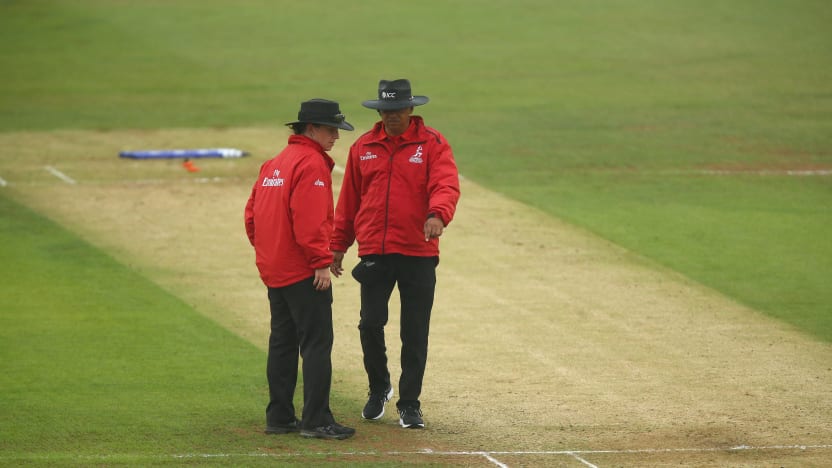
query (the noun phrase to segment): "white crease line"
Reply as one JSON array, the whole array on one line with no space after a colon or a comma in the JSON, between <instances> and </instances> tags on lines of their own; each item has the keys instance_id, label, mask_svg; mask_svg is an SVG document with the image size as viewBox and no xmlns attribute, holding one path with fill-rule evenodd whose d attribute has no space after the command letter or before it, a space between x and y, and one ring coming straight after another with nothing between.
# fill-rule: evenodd
<instances>
[{"instance_id":1,"label":"white crease line","mask_svg":"<svg viewBox=\"0 0 832 468\"><path fill-rule=\"evenodd\" d=\"M692 175L727 176L744 176L748 175L757 176L785 176L808 177L818 176L823 177L832 175L832 169L803 170L799 169L761 169L757 170L753 169L712 169L692 170L680 169L676 170L672 169L664 170L646 170L640 171L635 169L630 171L613 169L608 171L600 170L596 172L625 173L655 175L681 176Z\"/></svg>"},{"instance_id":2,"label":"white crease line","mask_svg":"<svg viewBox=\"0 0 832 468\"><path fill-rule=\"evenodd\" d=\"M751 170L747 171L739 170L704 170L699 172L703 174L712 175L741 175L746 174L766 176L767 175L809 176L827 176L832 175L832 170Z\"/></svg>"},{"instance_id":3,"label":"white crease line","mask_svg":"<svg viewBox=\"0 0 832 468\"><path fill-rule=\"evenodd\" d=\"M118 184L119 185L151 185L171 183L188 183L205 184L218 183L226 181L230 181L241 180L237 177L225 177L216 176L212 177L189 178L167 179L160 178L156 179L137 179L129 181L88 181L84 184L91 183L102 185Z\"/></svg>"},{"instance_id":4,"label":"white crease line","mask_svg":"<svg viewBox=\"0 0 832 468\"><path fill-rule=\"evenodd\" d=\"M775 176L810 177L825 177L832 176L832 169L664 169L612 168L607 169L601 168L594 169L592 168L582 169L578 168L570 172L576 174L622 174L658 176Z\"/></svg>"},{"instance_id":5,"label":"white crease line","mask_svg":"<svg viewBox=\"0 0 832 468\"><path fill-rule=\"evenodd\" d=\"M78 184L74 179L73 179L52 166L47 165L44 170L46 170L56 177L62 180L66 183L72 185Z\"/></svg>"},{"instance_id":6,"label":"white crease line","mask_svg":"<svg viewBox=\"0 0 832 468\"><path fill-rule=\"evenodd\" d=\"M591 463L583 458L579 456L575 453L573 452L567 453L583 464L591 468L599 468L598 466Z\"/></svg>"},{"instance_id":7,"label":"white crease line","mask_svg":"<svg viewBox=\"0 0 832 468\"><path fill-rule=\"evenodd\" d=\"M268 454L259 453L249 454L186 454L170 455L176 458L221 457L256 457L265 456L274 457L313 456L349 456L386 455L390 456L409 455L468 456L479 456L490 457L496 455L506 455L510 456L525 455L568 455L574 457L578 455L597 454L634 454L726 452L769 450L795 450L832 449L832 444L806 445L784 445L756 446L742 445L727 447L686 448L640 449L580 450L528 451L435 451L431 449L424 449L416 451L389 451L385 452L371 451L341 452L292 453Z\"/></svg>"},{"instance_id":8,"label":"white crease line","mask_svg":"<svg viewBox=\"0 0 832 468\"><path fill-rule=\"evenodd\" d=\"M821 449L832 449L832 444L806 445L801 444L797 445L785 445L755 446L741 445L729 447L683 448L646 449L592 450L573 450L551 451L488 451L484 453L495 455L562 455L585 454L622 454L692 452L720 452L764 450L798 450ZM481 453L483 452L445 452L447 453L468 454Z\"/></svg>"},{"instance_id":9,"label":"white crease line","mask_svg":"<svg viewBox=\"0 0 832 468\"><path fill-rule=\"evenodd\" d=\"M509 468L508 465L502 463L488 453L486 452L482 452L482 456L495 465L501 468Z\"/></svg>"},{"instance_id":10,"label":"white crease line","mask_svg":"<svg viewBox=\"0 0 832 468\"><path fill-rule=\"evenodd\" d=\"M121 187L129 186L153 185L186 183L195 184L210 184L230 181L232 182L242 180L240 177L222 177L217 176L211 177L192 178L188 177L184 178L173 178L165 179L161 178L155 179L113 180L95 180L85 179L82 185L117 185ZM48 185L48 182L38 181L33 181L19 182L14 183L19 186L41 186ZM73 181L68 183L77 184L77 181ZM60 177L56 173L56 177Z\"/></svg>"},{"instance_id":11,"label":"white crease line","mask_svg":"<svg viewBox=\"0 0 832 468\"><path fill-rule=\"evenodd\" d=\"M0 178L0 187L4 187L8 185L8 182L1 177Z\"/></svg>"}]
</instances>

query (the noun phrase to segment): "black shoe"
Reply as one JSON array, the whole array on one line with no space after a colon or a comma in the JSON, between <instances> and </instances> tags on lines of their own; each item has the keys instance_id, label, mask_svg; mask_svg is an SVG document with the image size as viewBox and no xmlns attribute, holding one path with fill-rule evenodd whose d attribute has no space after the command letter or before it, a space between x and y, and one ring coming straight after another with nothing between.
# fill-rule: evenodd
<instances>
[{"instance_id":1,"label":"black shoe","mask_svg":"<svg viewBox=\"0 0 832 468\"><path fill-rule=\"evenodd\" d=\"M289 433L296 432L300 431L299 422L296 418L294 420L288 423L280 424L271 424L267 423L265 430L265 434L284 434Z\"/></svg>"},{"instance_id":2,"label":"black shoe","mask_svg":"<svg viewBox=\"0 0 832 468\"><path fill-rule=\"evenodd\" d=\"M404 428L424 428L425 426L420 408L409 406L399 409L400 421L399 419L400 425Z\"/></svg>"},{"instance_id":3,"label":"black shoe","mask_svg":"<svg viewBox=\"0 0 832 468\"><path fill-rule=\"evenodd\" d=\"M391 399L393 395L393 389L390 385L384 393L376 394L370 392L368 400L362 412L362 418L370 420L376 420L380 418L384 415L384 409L385 403Z\"/></svg>"},{"instance_id":4,"label":"black shoe","mask_svg":"<svg viewBox=\"0 0 832 468\"><path fill-rule=\"evenodd\" d=\"M334 422L327 426L322 426L310 429L303 429L299 432L301 436L309 438L334 439L340 440L348 438L355 434L355 430L341 425Z\"/></svg>"}]
</instances>

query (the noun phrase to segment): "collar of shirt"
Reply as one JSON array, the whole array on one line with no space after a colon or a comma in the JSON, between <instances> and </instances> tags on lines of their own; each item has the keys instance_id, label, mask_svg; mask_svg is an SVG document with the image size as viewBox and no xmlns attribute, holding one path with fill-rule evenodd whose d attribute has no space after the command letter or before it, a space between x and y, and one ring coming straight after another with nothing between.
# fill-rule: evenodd
<instances>
[{"instance_id":1,"label":"collar of shirt","mask_svg":"<svg viewBox=\"0 0 832 468\"><path fill-rule=\"evenodd\" d=\"M331 171L335 164L333 159L325 152L323 148L319 143L312 139L304 135L294 135L290 135L288 142L290 145L295 144L307 146L312 148L321 155Z\"/></svg>"},{"instance_id":2,"label":"collar of shirt","mask_svg":"<svg viewBox=\"0 0 832 468\"><path fill-rule=\"evenodd\" d=\"M377 122L372 130L373 136L372 140L380 142L386 141L398 146L400 144L418 139L419 132L423 122L421 116L411 116L409 126L403 134L396 136L389 136L384 130L382 121Z\"/></svg>"}]
</instances>

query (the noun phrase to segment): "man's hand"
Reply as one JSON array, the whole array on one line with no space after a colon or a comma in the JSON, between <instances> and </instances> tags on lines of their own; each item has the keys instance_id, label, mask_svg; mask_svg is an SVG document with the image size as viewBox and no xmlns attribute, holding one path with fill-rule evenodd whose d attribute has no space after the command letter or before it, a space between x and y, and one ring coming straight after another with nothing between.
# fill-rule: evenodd
<instances>
[{"instance_id":1,"label":"man's hand","mask_svg":"<svg viewBox=\"0 0 832 468\"><path fill-rule=\"evenodd\" d=\"M322 268L320 269L316 269L313 284L316 290L322 291L327 289L331 287L330 270L329 268Z\"/></svg>"},{"instance_id":2,"label":"man's hand","mask_svg":"<svg viewBox=\"0 0 832 468\"><path fill-rule=\"evenodd\" d=\"M333 255L334 257L333 262L330 266L330 272L336 277L340 277L343 272L342 262L345 254L345 252L333 251Z\"/></svg>"},{"instance_id":3,"label":"man's hand","mask_svg":"<svg viewBox=\"0 0 832 468\"><path fill-rule=\"evenodd\" d=\"M432 238L437 238L441 236L444 230L445 225L439 217L434 216L427 219L424 225L424 229L425 241L428 242Z\"/></svg>"}]
</instances>

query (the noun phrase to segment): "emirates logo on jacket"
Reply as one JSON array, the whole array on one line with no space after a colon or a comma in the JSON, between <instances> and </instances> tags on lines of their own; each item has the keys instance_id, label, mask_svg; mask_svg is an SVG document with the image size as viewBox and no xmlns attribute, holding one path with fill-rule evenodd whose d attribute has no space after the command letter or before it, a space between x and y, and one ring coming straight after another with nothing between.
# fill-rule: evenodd
<instances>
[{"instance_id":1,"label":"emirates logo on jacket","mask_svg":"<svg viewBox=\"0 0 832 468\"><path fill-rule=\"evenodd\" d=\"M274 170L272 178L268 177L264 177L262 185L264 187L279 187L284 185L284 179L279 177L280 171L278 170Z\"/></svg>"}]
</instances>

